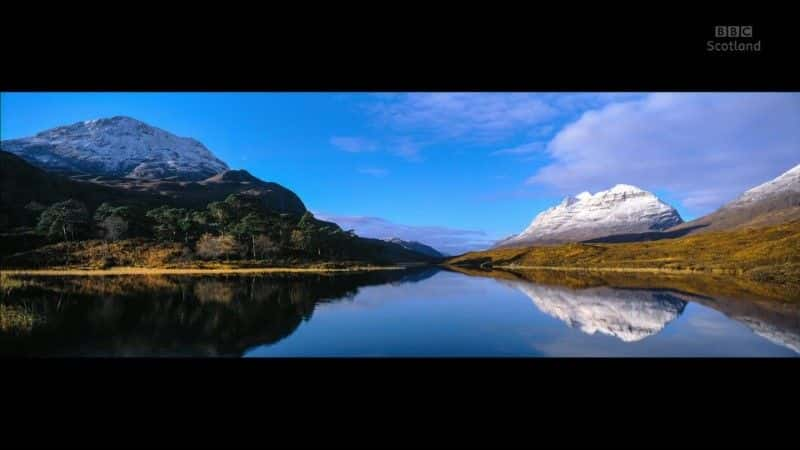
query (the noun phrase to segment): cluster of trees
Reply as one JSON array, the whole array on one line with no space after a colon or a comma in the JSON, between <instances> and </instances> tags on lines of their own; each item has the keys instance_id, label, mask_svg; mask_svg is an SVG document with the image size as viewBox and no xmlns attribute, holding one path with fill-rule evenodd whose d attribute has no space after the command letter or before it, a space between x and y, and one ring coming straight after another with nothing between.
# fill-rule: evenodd
<instances>
[{"instance_id":1,"label":"cluster of trees","mask_svg":"<svg viewBox=\"0 0 800 450\"><path fill-rule=\"evenodd\" d=\"M164 241L181 243L193 249L196 255L204 259L236 258L265 259L275 256L305 255L314 259L351 257L358 253L359 239L352 231L344 231L336 224L315 219L309 211L300 216L276 212L266 209L257 197L244 194L232 194L223 201L209 203L205 209L195 210L165 205L150 209L136 205L112 205L104 202L91 215L85 204L72 199L50 205L29 205L39 216L37 230L54 240L69 241L96 238L112 241L135 237L144 237Z\"/></svg>"}]
</instances>

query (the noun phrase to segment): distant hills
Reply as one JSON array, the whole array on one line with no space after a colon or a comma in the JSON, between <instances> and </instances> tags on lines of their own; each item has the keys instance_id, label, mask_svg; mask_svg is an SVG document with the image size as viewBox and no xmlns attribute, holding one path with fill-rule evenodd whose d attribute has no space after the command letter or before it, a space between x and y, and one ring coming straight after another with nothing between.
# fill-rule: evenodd
<instances>
[{"instance_id":1,"label":"distant hills","mask_svg":"<svg viewBox=\"0 0 800 450\"><path fill-rule=\"evenodd\" d=\"M399 245L406 249L430 256L436 258L442 258L446 255L444 255L435 249L429 246L416 241L409 241L403 240L395 237L391 237L393 238L384 239L385 241Z\"/></svg>"}]
</instances>

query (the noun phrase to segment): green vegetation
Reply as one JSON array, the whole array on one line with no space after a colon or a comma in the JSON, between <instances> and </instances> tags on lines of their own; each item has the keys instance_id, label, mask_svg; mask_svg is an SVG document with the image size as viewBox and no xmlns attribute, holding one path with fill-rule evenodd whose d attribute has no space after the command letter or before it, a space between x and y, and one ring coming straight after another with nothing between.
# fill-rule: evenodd
<instances>
[{"instance_id":1,"label":"green vegetation","mask_svg":"<svg viewBox=\"0 0 800 450\"><path fill-rule=\"evenodd\" d=\"M616 270L635 271L695 272L737 275L756 281L792 286L800 286L800 220L785 224L762 228L751 228L721 232L711 232L674 239L645 242L611 244L577 243L554 246L500 249L468 253L445 261L450 265L487 268L496 267L515 269L552 268L611 271Z\"/></svg>"},{"instance_id":2,"label":"green vegetation","mask_svg":"<svg viewBox=\"0 0 800 450\"><path fill-rule=\"evenodd\" d=\"M87 234L90 221L89 215L85 205L81 202L71 199L65 201L56 203L42 211L37 226L38 231L52 238L63 238L64 241L71 240L81 237Z\"/></svg>"},{"instance_id":3,"label":"green vegetation","mask_svg":"<svg viewBox=\"0 0 800 450\"><path fill-rule=\"evenodd\" d=\"M80 201L72 199L48 205L31 205L30 211L39 210L36 229L25 228L1 235L3 268L27 268L60 267L107 268L117 266L151 267L188 266L219 262L273 267L279 265L294 266L336 261L353 265L382 264L398 261L416 262L425 261L426 257L378 240L364 239L343 230L334 223L317 220L310 212L295 214L277 212L267 207L259 197L243 192L229 195L224 201L209 202L204 209L181 208L163 205L149 209L138 204L122 204L102 203L90 214L86 205ZM35 235L31 249L5 244L21 236L29 239Z\"/></svg>"}]
</instances>

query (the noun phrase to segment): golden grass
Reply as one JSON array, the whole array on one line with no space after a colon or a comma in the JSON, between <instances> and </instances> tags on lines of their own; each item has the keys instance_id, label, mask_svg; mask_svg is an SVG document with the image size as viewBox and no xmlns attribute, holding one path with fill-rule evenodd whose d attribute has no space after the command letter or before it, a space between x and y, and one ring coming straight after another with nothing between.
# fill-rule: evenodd
<instances>
[{"instance_id":1,"label":"golden grass","mask_svg":"<svg viewBox=\"0 0 800 450\"><path fill-rule=\"evenodd\" d=\"M757 282L750 279L721 274L656 271L641 271L618 270L612 271L553 268L543 269L522 269L482 270L465 267L452 266L448 269L467 275L488 277L512 281L527 281L539 284L563 286L575 289L582 289L600 286L608 286L622 288L670 289L691 294L721 298L740 298L786 302L800 302L800 290L799 286Z\"/></svg>"},{"instance_id":2,"label":"golden grass","mask_svg":"<svg viewBox=\"0 0 800 450\"><path fill-rule=\"evenodd\" d=\"M16 334L23 333L28 333L38 323L44 321L43 317L31 309L23 305L8 305L0 303L0 331L7 333L12 333Z\"/></svg>"},{"instance_id":3,"label":"golden grass","mask_svg":"<svg viewBox=\"0 0 800 450\"><path fill-rule=\"evenodd\" d=\"M756 281L800 285L800 220L777 226L698 234L680 238L645 242L612 244L608 243L576 243L554 246L541 246L522 248L499 249L469 253L447 260L446 265L478 266L482 264L494 267L513 269L540 269L557 268L561 270L612 272L616 271L658 273L697 273L722 274L742 276Z\"/></svg>"},{"instance_id":4,"label":"golden grass","mask_svg":"<svg viewBox=\"0 0 800 450\"><path fill-rule=\"evenodd\" d=\"M382 270L423 265L428 263L395 263L373 264L368 261L349 260L337 261L319 261L298 259L293 257L265 260L236 259L221 261L206 261L196 258L188 248L181 244L159 242L138 238L107 243L99 240L52 244L6 258L0 265L0 273L73 274L83 274L87 271L94 271L98 274L112 274L116 273L135 274L173 273L178 274L207 273L249 273L299 271L320 272L325 271Z\"/></svg>"},{"instance_id":5,"label":"golden grass","mask_svg":"<svg viewBox=\"0 0 800 450\"><path fill-rule=\"evenodd\" d=\"M238 268L234 267L222 268L157 268L135 267L116 267L108 269L35 269L4 270L0 271L0 275L11 277L15 275L36 276L96 276L119 275L199 275L222 274L247 274L270 273L315 273L376 271L389 270L405 270L400 266L354 266L345 268L331 268L313 267L293 268L289 267L249 268Z\"/></svg>"}]
</instances>

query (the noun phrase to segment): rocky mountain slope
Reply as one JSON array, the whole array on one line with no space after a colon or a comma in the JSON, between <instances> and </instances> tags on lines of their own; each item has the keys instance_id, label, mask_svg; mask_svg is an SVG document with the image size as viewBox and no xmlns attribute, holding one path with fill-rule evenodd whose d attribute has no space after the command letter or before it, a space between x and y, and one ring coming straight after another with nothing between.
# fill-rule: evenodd
<instances>
[{"instance_id":1,"label":"rocky mountain slope","mask_svg":"<svg viewBox=\"0 0 800 450\"><path fill-rule=\"evenodd\" d=\"M163 179L173 177L180 180L202 180L228 169L227 165L195 139L180 137L130 117L117 116L115 117L84 121L43 131L31 137L1 141L0 146L3 150L16 154L32 164L51 172L61 172L69 174L85 174L144 179Z\"/></svg>"},{"instance_id":2,"label":"rocky mountain slope","mask_svg":"<svg viewBox=\"0 0 800 450\"><path fill-rule=\"evenodd\" d=\"M202 181L149 180L129 178L110 178L96 177L89 179L65 176L47 172L10 153L0 151L0 255L31 249L44 243L23 231L35 226L40 210L29 208L33 203L42 207L69 199L77 200L85 204L91 215L104 201L117 205L134 205L149 209L164 205L194 209L204 209L208 203L223 200L233 193L255 197L265 209L299 219L306 211L303 201L292 191L276 183L262 181L243 170L227 170ZM354 242L353 250L366 258L388 262L425 262L433 259L430 255L416 251L393 242L358 237ZM314 220L318 224L338 228L337 224Z\"/></svg>"},{"instance_id":3,"label":"rocky mountain slope","mask_svg":"<svg viewBox=\"0 0 800 450\"><path fill-rule=\"evenodd\" d=\"M733 229L750 226L764 226L778 224L793 220L800 219L800 163L791 169L774 179L748 190L736 199L710 214L689 222L674 227L668 231L675 232L684 230L691 233Z\"/></svg>"},{"instance_id":4,"label":"rocky mountain slope","mask_svg":"<svg viewBox=\"0 0 800 450\"><path fill-rule=\"evenodd\" d=\"M279 212L301 214L306 211L304 204L295 193L276 183L265 182L244 171L225 171L200 182L185 182L165 180L150 180L123 178L82 180L78 177L70 178L54 173L49 173L31 165L21 158L0 150L0 229L26 225L28 219L25 206L32 202L47 205L71 198L84 202L91 211L103 202L138 204L155 207L164 204L179 207L200 208L213 201L222 201L230 194L244 193L258 197L269 209Z\"/></svg>"},{"instance_id":5,"label":"rocky mountain slope","mask_svg":"<svg viewBox=\"0 0 800 450\"><path fill-rule=\"evenodd\" d=\"M539 214L523 232L497 243L495 247L513 247L537 244L552 244L579 241L618 234L651 232L667 229L683 222L678 212L651 193L631 185L619 184L610 189L593 194L584 192L574 197L567 197L559 204Z\"/></svg>"},{"instance_id":6,"label":"rocky mountain slope","mask_svg":"<svg viewBox=\"0 0 800 450\"><path fill-rule=\"evenodd\" d=\"M404 248L408 250L416 252L436 258L442 258L446 255L444 255L435 249L429 246L419 242L415 241L408 241L404 240L394 237L386 239L384 241L399 245Z\"/></svg>"}]
</instances>

